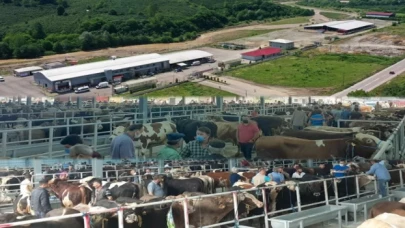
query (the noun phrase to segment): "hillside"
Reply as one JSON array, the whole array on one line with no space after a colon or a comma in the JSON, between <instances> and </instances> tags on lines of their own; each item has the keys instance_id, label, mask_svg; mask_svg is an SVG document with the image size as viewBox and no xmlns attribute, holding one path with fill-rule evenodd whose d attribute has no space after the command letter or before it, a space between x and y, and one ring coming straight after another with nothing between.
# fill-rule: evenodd
<instances>
[{"instance_id":1,"label":"hillside","mask_svg":"<svg viewBox=\"0 0 405 228\"><path fill-rule=\"evenodd\" d=\"M202 32L248 21L270 19L276 20L296 16L312 16L314 11L294 7L281 5L262 0L199 0L154 0L150 1L138 0L86 0L0 0L0 42L0 59L15 58L34 58L45 54L62 53L78 50L92 50L110 47L154 43L163 43L178 42L196 38Z\"/></svg>"}]
</instances>

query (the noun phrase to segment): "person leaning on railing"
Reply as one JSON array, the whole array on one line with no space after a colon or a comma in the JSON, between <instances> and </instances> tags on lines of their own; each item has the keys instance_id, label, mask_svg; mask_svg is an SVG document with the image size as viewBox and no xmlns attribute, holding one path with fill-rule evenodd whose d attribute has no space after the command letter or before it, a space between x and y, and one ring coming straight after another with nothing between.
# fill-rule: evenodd
<instances>
[{"instance_id":1,"label":"person leaning on railing","mask_svg":"<svg viewBox=\"0 0 405 228\"><path fill-rule=\"evenodd\" d=\"M371 163L372 165L369 171L365 173L368 175L375 175L375 176L377 180L379 192L382 197L383 197L387 196L387 192L386 185L391 179L390 173L389 172L385 166L381 164L376 160L372 160Z\"/></svg>"},{"instance_id":2,"label":"person leaning on railing","mask_svg":"<svg viewBox=\"0 0 405 228\"><path fill-rule=\"evenodd\" d=\"M347 173L349 171L349 167L346 165L344 160L340 160L339 164L334 166L332 170L331 171L334 175L337 178L344 177Z\"/></svg>"}]
</instances>

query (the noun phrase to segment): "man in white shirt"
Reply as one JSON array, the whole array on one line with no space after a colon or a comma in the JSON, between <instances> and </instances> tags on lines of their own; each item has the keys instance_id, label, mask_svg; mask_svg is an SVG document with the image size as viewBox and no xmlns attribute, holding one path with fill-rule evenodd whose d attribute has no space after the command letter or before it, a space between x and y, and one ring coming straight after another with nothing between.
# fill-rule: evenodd
<instances>
[{"instance_id":1,"label":"man in white shirt","mask_svg":"<svg viewBox=\"0 0 405 228\"><path fill-rule=\"evenodd\" d=\"M302 169L302 167L298 167L296 172L292 175L292 178L302 178L305 174Z\"/></svg>"},{"instance_id":2,"label":"man in white shirt","mask_svg":"<svg viewBox=\"0 0 405 228\"><path fill-rule=\"evenodd\" d=\"M31 195L31 193L33 189L33 185L31 181L31 176L28 172L26 175L25 173L25 179L21 182L20 189L20 195Z\"/></svg>"}]
</instances>

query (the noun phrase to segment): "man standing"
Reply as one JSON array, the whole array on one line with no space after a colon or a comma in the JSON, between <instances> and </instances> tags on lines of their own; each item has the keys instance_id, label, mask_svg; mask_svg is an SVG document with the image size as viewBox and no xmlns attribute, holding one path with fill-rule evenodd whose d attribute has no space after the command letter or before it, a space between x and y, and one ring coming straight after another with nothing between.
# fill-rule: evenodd
<instances>
[{"instance_id":1,"label":"man standing","mask_svg":"<svg viewBox=\"0 0 405 228\"><path fill-rule=\"evenodd\" d=\"M311 127L312 126L323 126L325 122L325 118L322 112L319 108L320 107L315 106L314 109L314 111L310 113L310 118L309 118Z\"/></svg>"},{"instance_id":2,"label":"man standing","mask_svg":"<svg viewBox=\"0 0 405 228\"><path fill-rule=\"evenodd\" d=\"M242 123L238 126L236 136L242 153L247 160L251 160L253 147L255 140L259 137L259 133L260 131L257 125L249 120L249 117L245 115L245 116L242 117Z\"/></svg>"},{"instance_id":3,"label":"man standing","mask_svg":"<svg viewBox=\"0 0 405 228\"><path fill-rule=\"evenodd\" d=\"M333 117L333 121L332 125L333 127L337 127L338 125L336 124L340 121L342 113L341 107L342 106L338 105L334 107L331 112L332 112Z\"/></svg>"},{"instance_id":4,"label":"man standing","mask_svg":"<svg viewBox=\"0 0 405 228\"><path fill-rule=\"evenodd\" d=\"M387 182L391 180L391 177L389 172L384 165L382 165L375 160L372 160L371 163L372 165L369 171L365 173L368 175L375 175L378 183L379 192L382 197L388 196L387 195L387 185L386 187Z\"/></svg>"},{"instance_id":5,"label":"man standing","mask_svg":"<svg viewBox=\"0 0 405 228\"><path fill-rule=\"evenodd\" d=\"M301 166L297 167L297 168L295 173L293 173L292 178L301 178L305 175L305 171L304 173L303 170Z\"/></svg>"},{"instance_id":6,"label":"man standing","mask_svg":"<svg viewBox=\"0 0 405 228\"><path fill-rule=\"evenodd\" d=\"M103 189L102 182L102 180L101 179L97 179L93 181L94 192L93 190L92 195L91 205L95 205L95 203L103 199L107 198L107 195L105 189Z\"/></svg>"},{"instance_id":7,"label":"man standing","mask_svg":"<svg viewBox=\"0 0 405 228\"><path fill-rule=\"evenodd\" d=\"M137 173L135 169L133 169L130 171L130 175L134 177L132 178L131 178L133 183L138 184L139 184L139 175L137 175Z\"/></svg>"},{"instance_id":8,"label":"man standing","mask_svg":"<svg viewBox=\"0 0 405 228\"><path fill-rule=\"evenodd\" d=\"M160 180L158 175L154 176L152 181L148 184L147 188L148 192L149 195L159 197L164 197L164 192L160 185L159 186Z\"/></svg>"},{"instance_id":9,"label":"man standing","mask_svg":"<svg viewBox=\"0 0 405 228\"><path fill-rule=\"evenodd\" d=\"M273 167L273 172L267 175L271 178L271 180L276 182L278 184L284 183L285 179L283 172L283 168L281 167L275 167L274 169Z\"/></svg>"},{"instance_id":10,"label":"man standing","mask_svg":"<svg viewBox=\"0 0 405 228\"><path fill-rule=\"evenodd\" d=\"M20 189L20 195L31 195L31 194L33 187L31 180L31 175L28 173L24 175L25 179L21 182Z\"/></svg>"},{"instance_id":11,"label":"man standing","mask_svg":"<svg viewBox=\"0 0 405 228\"><path fill-rule=\"evenodd\" d=\"M130 159L135 157L135 151L133 141L139 138L141 135L143 131L143 125L141 124L136 124L129 126L126 132L125 133L115 137L112 142L111 145L111 153L112 159Z\"/></svg>"},{"instance_id":12,"label":"man standing","mask_svg":"<svg viewBox=\"0 0 405 228\"><path fill-rule=\"evenodd\" d=\"M52 210L50 203L50 196L47 190L48 186L48 181L44 179L43 179L39 181L39 187L34 190L31 195L31 203L32 207L36 214L37 218L44 218L47 213Z\"/></svg>"},{"instance_id":13,"label":"man standing","mask_svg":"<svg viewBox=\"0 0 405 228\"><path fill-rule=\"evenodd\" d=\"M306 124L308 120L307 114L301 109L303 108L299 106L294 112L291 119L292 128L295 130L303 130L303 129Z\"/></svg>"},{"instance_id":14,"label":"man standing","mask_svg":"<svg viewBox=\"0 0 405 228\"><path fill-rule=\"evenodd\" d=\"M260 185L266 182L270 182L271 180L272 179L268 176L266 176L266 169L264 168L260 168L258 174L253 177L251 182L252 182L253 185L256 186Z\"/></svg>"},{"instance_id":15,"label":"man standing","mask_svg":"<svg viewBox=\"0 0 405 228\"><path fill-rule=\"evenodd\" d=\"M350 118L351 110L350 112L350 107L346 107L346 109L345 107L341 114L341 118L339 119L344 120L349 120ZM346 121L341 121L340 123L340 127L346 127L348 126L348 122Z\"/></svg>"},{"instance_id":16,"label":"man standing","mask_svg":"<svg viewBox=\"0 0 405 228\"><path fill-rule=\"evenodd\" d=\"M346 165L344 160L340 160L339 164L334 166L332 171L335 177L337 178L344 177L349 170L349 167Z\"/></svg>"},{"instance_id":17,"label":"man standing","mask_svg":"<svg viewBox=\"0 0 405 228\"><path fill-rule=\"evenodd\" d=\"M182 140L185 135L181 133L170 133L166 135L167 141L167 145L158 152L157 158L161 160L180 160L181 158L180 153L179 155L178 149L182 147L183 140Z\"/></svg>"}]
</instances>

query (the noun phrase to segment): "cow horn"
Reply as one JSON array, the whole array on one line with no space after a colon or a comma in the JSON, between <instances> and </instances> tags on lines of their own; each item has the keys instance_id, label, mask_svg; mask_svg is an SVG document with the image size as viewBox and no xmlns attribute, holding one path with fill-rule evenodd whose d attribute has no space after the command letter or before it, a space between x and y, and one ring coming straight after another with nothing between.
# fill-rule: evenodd
<instances>
[{"instance_id":1,"label":"cow horn","mask_svg":"<svg viewBox=\"0 0 405 228\"><path fill-rule=\"evenodd\" d=\"M224 209L225 207L225 205L224 204L220 204L218 208L220 209Z\"/></svg>"}]
</instances>

